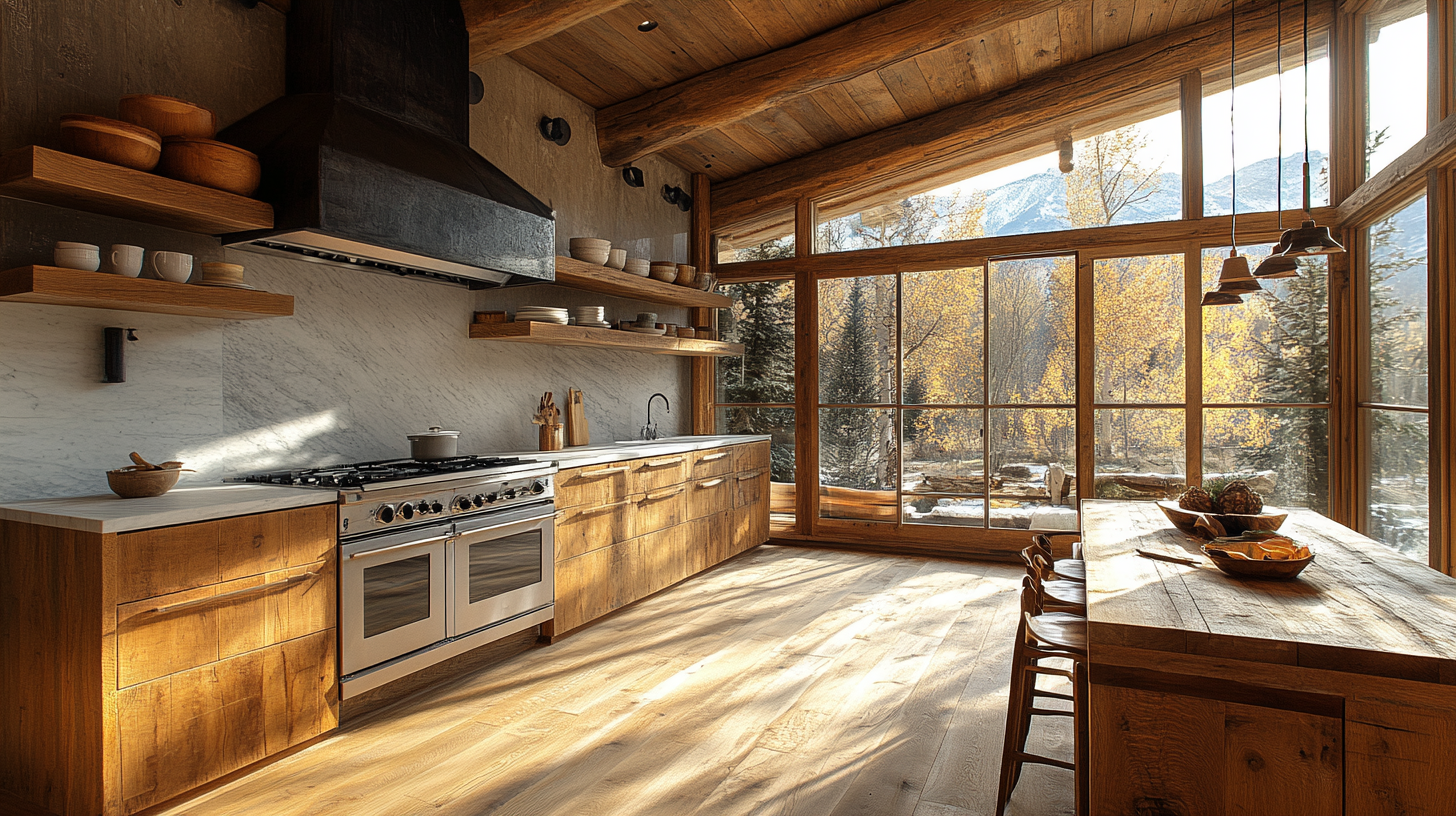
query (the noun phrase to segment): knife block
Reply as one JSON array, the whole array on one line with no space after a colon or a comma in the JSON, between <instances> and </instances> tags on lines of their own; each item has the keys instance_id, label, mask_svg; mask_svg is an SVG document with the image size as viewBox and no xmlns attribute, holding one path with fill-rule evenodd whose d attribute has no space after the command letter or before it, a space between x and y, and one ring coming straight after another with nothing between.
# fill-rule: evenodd
<instances>
[{"instance_id":1,"label":"knife block","mask_svg":"<svg viewBox=\"0 0 1456 816\"><path fill-rule=\"evenodd\" d=\"M564 425L558 424L539 426L539 451L558 451L564 449Z\"/></svg>"}]
</instances>

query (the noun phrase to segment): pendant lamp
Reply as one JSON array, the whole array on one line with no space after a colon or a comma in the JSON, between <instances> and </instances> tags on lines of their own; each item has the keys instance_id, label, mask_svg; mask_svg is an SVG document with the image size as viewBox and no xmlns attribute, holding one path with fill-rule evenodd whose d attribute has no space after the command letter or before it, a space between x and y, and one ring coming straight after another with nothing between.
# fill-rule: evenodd
<instances>
[{"instance_id":1,"label":"pendant lamp","mask_svg":"<svg viewBox=\"0 0 1456 816\"><path fill-rule=\"evenodd\" d=\"M1236 237L1237 200L1237 167L1234 134L1234 95L1236 86L1235 67L1235 4L1230 2L1230 113L1231 193L1231 249L1229 257L1224 260L1217 284L1214 289L1205 294L1201 302L1202 306L1242 304L1242 294L1261 291L1262 287L1250 272L1247 258L1239 255Z\"/></svg>"},{"instance_id":2,"label":"pendant lamp","mask_svg":"<svg viewBox=\"0 0 1456 816\"><path fill-rule=\"evenodd\" d=\"M1283 220L1282 191L1283 185L1282 154L1283 100L1282 69L1282 2L1277 9L1276 42L1276 79L1278 83L1277 156L1276 206L1280 230L1284 233ZM1281 241L1270 248L1270 254L1254 269L1253 274L1256 278L1267 279L1293 278L1298 276L1298 263L1294 257L1282 255L1288 246Z\"/></svg>"},{"instance_id":3,"label":"pendant lamp","mask_svg":"<svg viewBox=\"0 0 1456 816\"><path fill-rule=\"evenodd\" d=\"M1308 78L1308 0L1304 0L1303 14L1304 130L1305 144L1303 168L1303 204L1305 219L1299 228L1287 230L1281 238L1281 245L1287 247L1280 255L1292 258L1325 255L1344 252L1344 248L1332 235L1328 227L1317 225L1312 214L1308 135L1309 131Z\"/></svg>"}]
</instances>

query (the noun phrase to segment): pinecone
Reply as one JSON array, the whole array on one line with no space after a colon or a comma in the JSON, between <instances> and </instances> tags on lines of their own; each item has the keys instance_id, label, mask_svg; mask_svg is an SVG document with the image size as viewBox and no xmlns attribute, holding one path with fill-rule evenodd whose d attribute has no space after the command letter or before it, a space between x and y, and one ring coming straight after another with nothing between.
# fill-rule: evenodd
<instances>
[{"instance_id":1,"label":"pinecone","mask_svg":"<svg viewBox=\"0 0 1456 816\"><path fill-rule=\"evenodd\" d=\"M1218 499L1218 504L1220 512L1228 514L1253 515L1259 514L1263 508L1263 501L1261 496L1242 481L1232 481L1224 488Z\"/></svg>"},{"instance_id":2,"label":"pinecone","mask_svg":"<svg viewBox=\"0 0 1456 816\"><path fill-rule=\"evenodd\" d=\"M1198 512L1217 512L1218 508L1212 496L1203 488L1196 486L1191 486L1177 498L1179 506L1183 509Z\"/></svg>"}]
</instances>

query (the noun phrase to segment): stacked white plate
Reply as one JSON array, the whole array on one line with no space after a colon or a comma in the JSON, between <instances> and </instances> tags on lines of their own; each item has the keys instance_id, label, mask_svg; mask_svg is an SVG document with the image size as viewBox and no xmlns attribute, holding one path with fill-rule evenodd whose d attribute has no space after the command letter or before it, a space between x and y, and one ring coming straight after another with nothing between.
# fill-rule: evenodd
<instances>
[{"instance_id":1,"label":"stacked white plate","mask_svg":"<svg viewBox=\"0 0 1456 816\"><path fill-rule=\"evenodd\" d=\"M578 306L570 308L570 315L578 326L582 326L602 328L607 328L611 326L605 321L604 306Z\"/></svg>"},{"instance_id":2,"label":"stacked white plate","mask_svg":"<svg viewBox=\"0 0 1456 816\"><path fill-rule=\"evenodd\" d=\"M564 325L568 323L568 310L564 308L533 306L523 306L516 311L515 319L518 323L527 321L559 324Z\"/></svg>"}]
</instances>

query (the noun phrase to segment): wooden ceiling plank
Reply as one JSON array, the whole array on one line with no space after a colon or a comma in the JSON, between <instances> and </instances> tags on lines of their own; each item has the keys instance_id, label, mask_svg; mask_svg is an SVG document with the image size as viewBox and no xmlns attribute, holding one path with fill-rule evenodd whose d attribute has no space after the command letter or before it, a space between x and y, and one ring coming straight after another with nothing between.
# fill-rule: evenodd
<instances>
[{"instance_id":1,"label":"wooden ceiling plank","mask_svg":"<svg viewBox=\"0 0 1456 816\"><path fill-rule=\"evenodd\" d=\"M486 61L551 37L585 21L624 4L627 0L460 0L468 32L472 64Z\"/></svg>"},{"instance_id":2,"label":"wooden ceiling plank","mask_svg":"<svg viewBox=\"0 0 1456 816\"><path fill-rule=\"evenodd\" d=\"M1045 13L1021 20L1013 27L1011 32L1014 44L1019 78L1023 80L1045 73L1054 68L1061 62L1060 45L1059 9L1052 9Z\"/></svg>"},{"instance_id":3,"label":"wooden ceiling plank","mask_svg":"<svg viewBox=\"0 0 1456 816\"><path fill-rule=\"evenodd\" d=\"M708 160L704 163L714 165L706 171L711 173L721 170L728 174L724 177L731 178L761 168L766 165L758 160L750 152L720 130L713 130L701 135L691 144Z\"/></svg>"},{"instance_id":4,"label":"wooden ceiling plank","mask_svg":"<svg viewBox=\"0 0 1456 816\"><path fill-rule=\"evenodd\" d=\"M659 54L647 52L599 18L578 25L568 33L587 51L576 54L578 62L587 53L594 56L593 62L597 69L607 69L626 76L631 83L645 92L653 88L671 84L677 78L663 64Z\"/></svg>"},{"instance_id":5,"label":"wooden ceiling plank","mask_svg":"<svg viewBox=\"0 0 1456 816\"><path fill-rule=\"evenodd\" d=\"M1230 24L1224 19L1193 26L1061 68L1017 86L714 186L714 225L729 226L790 205L801 196L845 198L884 179L895 178L911 184L965 157L993 149L1015 150L1017 145L1047 138L1046 132L1075 116L1125 105L1165 86L1170 78L1222 60L1227 46ZM1250 53L1273 49L1275 2L1259 2L1239 14L1238 39ZM1330 3L1322 3L1312 11L1312 26L1325 29L1331 16Z\"/></svg>"},{"instance_id":6,"label":"wooden ceiling plank","mask_svg":"<svg viewBox=\"0 0 1456 816\"><path fill-rule=\"evenodd\" d=\"M844 84L840 83L819 89L801 99L812 99L827 113L831 115L846 133L849 139L871 132L877 128L871 119L852 97Z\"/></svg>"},{"instance_id":7,"label":"wooden ceiling plank","mask_svg":"<svg viewBox=\"0 0 1456 816\"><path fill-rule=\"evenodd\" d=\"M972 44L973 58L970 64L976 74L979 86L987 92L993 92L1016 84L1020 79L1015 57L1015 44L1010 27L1003 27L978 39Z\"/></svg>"},{"instance_id":8,"label":"wooden ceiling plank","mask_svg":"<svg viewBox=\"0 0 1456 816\"><path fill-rule=\"evenodd\" d=\"M688 57L705 71L746 58L731 48L722 35L721 27L722 23L721 15L699 15L683 9L679 4L665 3L648 7L635 3L630 3L610 15L616 17L630 14L626 21L634 25L649 18L659 23L658 29L648 33L666 32L682 49Z\"/></svg>"},{"instance_id":9,"label":"wooden ceiling plank","mask_svg":"<svg viewBox=\"0 0 1456 816\"><path fill-rule=\"evenodd\" d=\"M509 57L594 108L609 104L613 98L618 98L610 88L604 87L602 83L609 79L606 72L596 71L586 73L562 59L562 54L556 47L546 47L539 44L515 51Z\"/></svg>"},{"instance_id":10,"label":"wooden ceiling plank","mask_svg":"<svg viewBox=\"0 0 1456 816\"><path fill-rule=\"evenodd\" d=\"M878 72L887 89L907 118L917 118L937 110L942 107L920 70L917 62L912 59L882 69Z\"/></svg>"},{"instance_id":11,"label":"wooden ceiling plank","mask_svg":"<svg viewBox=\"0 0 1456 816\"><path fill-rule=\"evenodd\" d=\"M642 12L636 5L629 5L602 15L593 21L605 39L609 38L618 45L617 55L634 54L651 62L654 70L638 76L648 87L659 87L711 69L722 63L709 60L700 61L695 57L699 49L688 47L688 43L696 41L692 31L661 25L649 32L641 32L637 27L643 19Z\"/></svg>"},{"instance_id":12,"label":"wooden ceiling plank","mask_svg":"<svg viewBox=\"0 0 1456 816\"><path fill-rule=\"evenodd\" d=\"M916 57L915 61L935 97L942 101L942 108L945 102L959 103L979 95L979 84L970 66L971 57L968 43L956 43Z\"/></svg>"},{"instance_id":13,"label":"wooden ceiling plank","mask_svg":"<svg viewBox=\"0 0 1456 816\"><path fill-rule=\"evenodd\" d=\"M1175 0L1136 0L1135 11L1135 20L1132 30L1132 40L1137 41L1169 32L1174 9Z\"/></svg>"},{"instance_id":14,"label":"wooden ceiling plank","mask_svg":"<svg viewBox=\"0 0 1456 816\"><path fill-rule=\"evenodd\" d=\"M814 95L805 95L786 102L779 108L800 123L824 145L836 144L866 133L869 129L852 131L846 129L839 119L827 111Z\"/></svg>"},{"instance_id":15,"label":"wooden ceiling plank","mask_svg":"<svg viewBox=\"0 0 1456 816\"><path fill-rule=\"evenodd\" d=\"M1135 0L1093 0L1093 49L1096 54L1102 54L1126 47L1130 41L1131 27L1135 10Z\"/></svg>"},{"instance_id":16,"label":"wooden ceiling plank","mask_svg":"<svg viewBox=\"0 0 1456 816\"><path fill-rule=\"evenodd\" d=\"M726 66L606 108L598 114L598 137L605 164L622 164L692 137L697 132L744 118L795 96L887 66L995 27L1055 8L1056 0L1041 0L1012 4L975 0L947 4L940 0L906 0L883 10L764 56ZM756 8L770 0L734 0L735 8Z\"/></svg>"},{"instance_id":17,"label":"wooden ceiling plank","mask_svg":"<svg viewBox=\"0 0 1456 816\"><path fill-rule=\"evenodd\" d=\"M1094 56L1092 26L1093 12L1091 0L1064 3L1058 10L1061 58L1063 63L1074 63Z\"/></svg>"},{"instance_id":18,"label":"wooden ceiling plank","mask_svg":"<svg viewBox=\"0 0 1456 816\"><path fill-rule=\"evenodd\" d=\"M840 84L874 125L876 130L883 129L904 121L906 117L878 74L873 71Z\"/></svg>"},{"instance_id":19,"label":"wooden ceiling plank","mask_svg":"<svg viewBox=\"0 0 1456 816\"><path fill-rule=\"evenodd\" d=\"M818 32L802 26L798 20L785 5L777 0L729 0L753 29L774 49L780 49L809 38Z\"/></svg>"}]
</instances>

